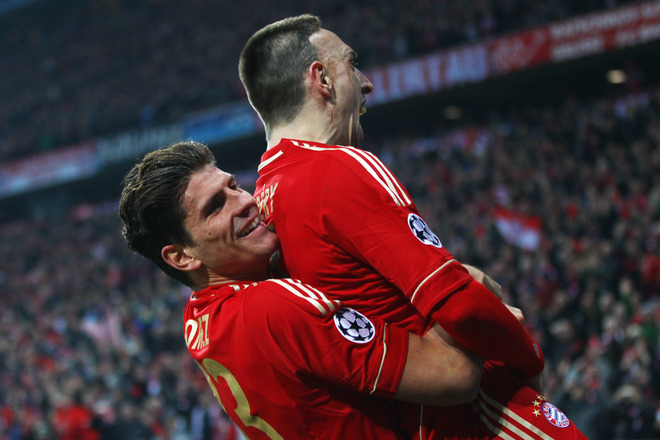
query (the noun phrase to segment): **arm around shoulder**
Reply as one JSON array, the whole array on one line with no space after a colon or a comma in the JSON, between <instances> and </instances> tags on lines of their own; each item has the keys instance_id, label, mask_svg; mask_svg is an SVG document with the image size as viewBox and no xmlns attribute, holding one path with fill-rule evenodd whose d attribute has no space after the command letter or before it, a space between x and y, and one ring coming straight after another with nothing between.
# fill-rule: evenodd
<instances>
[{"instance_id":1,"label":"arm around shoulder","mask_svg":"<svg viewBox=\"0 0 660 440\"><path fill-rule=\"evenodd\" d=\"M447 342L450 338L437 323L427 334L422 337L413 334L409 335L408 355L402 379L394 398L400 400L436 406L450 406L469 402L475 398L479 390L483 361L471 353L459 346Z\"/></svg>"}]
</instances>

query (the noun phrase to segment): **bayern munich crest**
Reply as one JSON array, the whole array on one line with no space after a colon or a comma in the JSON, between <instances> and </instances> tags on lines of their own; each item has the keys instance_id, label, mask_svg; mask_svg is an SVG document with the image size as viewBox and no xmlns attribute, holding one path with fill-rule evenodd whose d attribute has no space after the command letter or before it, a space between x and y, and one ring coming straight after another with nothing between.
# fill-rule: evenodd
<instances>
[{"instance_id":1,"label":"bayern munich crest","mask_svg":"<svg viewBox=\"0 0 660 440\"><path fill-rule=\"evenodd\" d=\"M423 243L427 245L431 245L438 248L442 248L442 244L440 240L432 231L422 218L418 215L411 213L408 216L408 224L413 234Z\"/></svg>"},{"instance_id":2,"label":"bayern munich crest","mask_svg":"<svg viewBox=\"0 0 660 440\"><path fill-rule=\"evenodd\" d=\"M555 406L548 402L544 402L542 406L543 413L547 421L553 425L559 428L565 428L570 425L570 421L568 417L560 410Z\"/></svg>"},{"instance_id":3,"label":"bayern munich crest","mask_svg":"<svg viewBox=\"0 0 660 440\"><path fill-rule=\"evenodd\" d=\"M341 308L334 316L334 321L337 328L342 335L351 342L360 343L366 343L372 340L375 334L375 330L374 326L370 320L360 313L354 310L347 308Z\"/></svg>"}]
</instances>

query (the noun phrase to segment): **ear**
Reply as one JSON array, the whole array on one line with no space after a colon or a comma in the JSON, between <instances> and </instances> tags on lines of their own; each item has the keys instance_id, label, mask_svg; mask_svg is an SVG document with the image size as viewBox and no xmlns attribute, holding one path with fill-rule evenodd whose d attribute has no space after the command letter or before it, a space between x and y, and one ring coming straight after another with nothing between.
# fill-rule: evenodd
<instances>
[{"instance_id":1,"label":"ear","mask_svg":"<svg viewBox=\"0 0 660 440\"><path fill-rule=\"evenodd\" d=\"M309 67L308 72L312 85L313 89L317 90L321 95L328 97L332 96L333 85L327 67L319 61L314 61Z\"/></svg>"},{"instance_id":2,"label":"ear","mask_svg":"<svg viewBox=\"0 0 660 440\"><path fill-rule=\"evenodd\" d=\"M161 256L166 263L178 270L185 271L191 271L199 269L201 265L201 261L191 255L185 247L178 245L167 245L161 249Z\"/></svg>"}]
</instances>

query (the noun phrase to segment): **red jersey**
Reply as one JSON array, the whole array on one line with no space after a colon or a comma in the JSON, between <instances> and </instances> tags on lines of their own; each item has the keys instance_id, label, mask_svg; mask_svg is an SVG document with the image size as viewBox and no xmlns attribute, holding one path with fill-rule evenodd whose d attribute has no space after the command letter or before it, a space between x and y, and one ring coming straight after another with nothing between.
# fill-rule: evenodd
<instances>
[{"instance_id":1,"label":"red jersey","mask_svg":"<svg viewBox=\"0 0 660 440\"><path fill-rule=\"evenodd\" d=\"M366 438L399 439L386 398L392 397L398 387L407 356L408 334L405 330L388 325L380 320L371 320L333 300L329 300L318 290L289 279L279 279L252 283L211 286L192 295L185 309L184 322L185 339L189 351L204 373L214 393L227 413L249 439L293 439L352 438L352 433L359 432Z\"/></svg>"},{"instance_id":2,"label":"red jersey","mask_svg":"<svg viewBox=\"0 0 660 440\"><path fill-rule=\"evenodd\" d=\"M374 154L352 147L329 146L317 143L283 139L277 146L265 152L260 165L255 197L267 224L273 224L282 246L282 263L291 276L315 286L347 306L421 334L430 327L429 312L448 296L473 280L460 262L456 261L422 219L407 192L387 167ZM407 428L412 429L416 438L494 438L499 429L498 412L479 404L436 409L404 404L391 403L405 413ZM502 409L511 406L508 397L487 394L479 398L497 401ZM509 386L519 390L524 384L511 373L501 376L507 378ZM489 381L483 380L485 393L501 391ZM531 410L532 401L526 393L520 407ZM553 438L580 438L571 435ZM501 366L493 370L507 369Z\"/></svg>"},{"instance_id":3,"label":"red jersey","mask_svg":"<svg viewBox=\"0 0 660 440\"><path fill-rule=\"evenodd\" d=\"M90 409L78 404L72 404L56 408L53 416L53 420L59 440L98 440L100 437L100 433L92 427L93 419L93 413Z\"/></svg>"},{"instance_id":4,"label":"red jersey","mask_svg":"<svg viewBox=\"0 0 660 440\"><path fill-rule=\"evenodd\" d=\"M371 153L352 147L333 147L309 142L282 140L281 144L263 154L255 196L267 224L273 223L282 246L283 264L291 275L339 298L351 307L370 311L373 315L420 333L426 322L425 317L440 300L473 279L460 262L456 261L422 219L408 194L388 168Z\"/></svg>"}]
</instances>

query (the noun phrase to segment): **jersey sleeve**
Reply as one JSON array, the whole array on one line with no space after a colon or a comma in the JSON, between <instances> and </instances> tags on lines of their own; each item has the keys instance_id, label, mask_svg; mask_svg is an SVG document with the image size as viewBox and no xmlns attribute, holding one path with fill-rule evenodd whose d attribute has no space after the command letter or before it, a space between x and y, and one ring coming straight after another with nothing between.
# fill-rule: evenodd
<instances>
[{"instance_id":1,"label":"jersey sleeve","mask_svg":"<svg viewBox=\"0 0 660 440\"><path fill-rule=\"evenodd\" d=\"M342 188L344 192L324 191L319 202L318 214L327 240L337 244L355 257L367 263L404 293L415 307L425 316L444 298L472 280L468 272L443 245L441 239L431 230L418 213L408 194L386 166L370 153L354 149L354 157L344 160L336 160L329 166L323 186L327 188Z\"/></svg>"},{"instance_id":2,"label":"jersey sleeve","mask_svg":"<svg viewBox=\"0 0 660 440\"><path fill-rule=\"evenodd\" d=\"M320 207L321 223L328 236L326 240L336 243L355 257L363 260L400 289L421 314L441 324L446 331L468 350L487 359L501 360L525 377L532 377L544 369L544 359L539 347L501 301L474 279L443 245L441 241L418 214L414 206L389 170L376 158L368 153L356 151L365 161L356 165L351 162L338 164L326 176L325 188L344 188L351 197L344 197L336 192L325 191Z\"/></svg>"},{"instance_id":3,"label":"jersey sleeve","mask_svg":"<svg viewBox=\"0 0 660 440\"><path fill-rule=\"evenodd\" d=\"M406 361L408 345L408 333L404 330L387 324L380 320L368 318L353 310L341 307L339 302L326 300L322 293L311 287L289 279L270 280L260 285L272 291L272 295L267 296L245 295L244 318L249 325L254 344L270 362L287 372L293 372L301 378L327 384L333 384L347 389L382 397L392 397L398 388Z\"/></svg>"}]
</instances>

